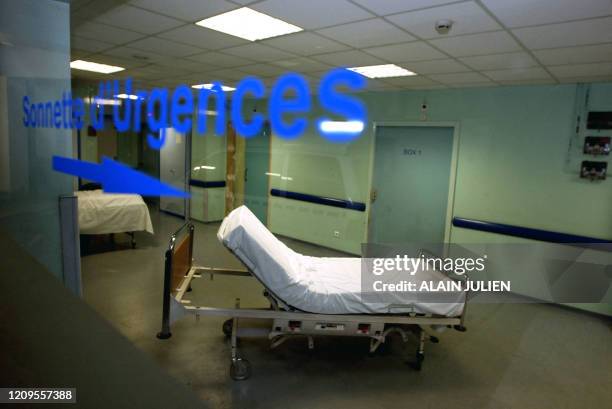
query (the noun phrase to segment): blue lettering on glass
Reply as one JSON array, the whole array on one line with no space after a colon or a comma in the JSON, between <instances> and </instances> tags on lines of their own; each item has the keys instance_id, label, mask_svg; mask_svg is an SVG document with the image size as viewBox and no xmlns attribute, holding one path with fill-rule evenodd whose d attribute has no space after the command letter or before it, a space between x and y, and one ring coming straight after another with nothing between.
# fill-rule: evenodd
<instances>
[{"instance_id":1,"label":"blue lettering on glass","mask_svg":"<svg viewBox=\"0 0 612 409\"><path fill-rule=\"evenodd\" d=\"M348 142L354 140L362 133L364 125L366 121L366 109L364 104L358 99L340 94L335 91L335 87L340 84L345 85L352 89L361 89L365 87L366 83L366 78L350 70L340 69L334 69L327 74L322 80L320 86L320 102L322 107L336 114L345 116L347 123L358 125L354 127L349 126L337 129L326 127L332 121L327 118L322 118L317 121L317 125L321 134L329 140L333 142Z\"/></svg>"},{"instance_id":2,"label":"blue lettering on glass","mask_svg":"<svg viewBox=\"0 0 612 409\"><path fill-rule=\"evenodd\" d=\"M168 90L160 88L154 88L150 94L147 103L147 121L149 130L154 133L147 134L147 140L151 148L158 150L162 148L165 143L166 138L165 135L165 131L161 132L158 140L153 134L159 132L167 127L167 111ZM159 108L156 113L156 103L159 103ZM125 100L129 103L130 99L129 98ZM159 113L159 118L157 117L157 113Z\"/></svg>"},{"instance_id":3,"label":"blue lettering on glass","mask_svg":"<svg viewBox=\"0 0 612 409\"><path fill-rule=\"evenodd\" d=\"M177 189L143 173L132 169L130 167L115 161L107 157L103 157L101 164L91 162L81 161L69 158L54 156L52 160L52 165L54 170L91 180L102 184L104 191L108 193L135 193L147 196L166 196L189 197L189 194Z\"/></svg>"},{"instance_id":4,"label":"blue lettering on glass","mask_svg":"<svg viewBox=\"0 0 612 409\"><path fill-rule=\"evenodd\" d=\"M286 124L283 120L283 114L288 113L304 113L310 110L311 106L311 100L308 85L305 79L300 75L289 73L280 77L276 83L272 91L269 104L270 120L272 128L276 134L285 139L294 139L301 135L305 130L307 126L307 120L304 118L295 118L291 124ZM296 94L295 99L289 100L284 99L285 93L293 88Z\"/></svg>"},{"instance_id":5,"label":"blue lettering on glass","mask_svg":"<svg viewBox=\"0 0 612 409\"><path fill-rule=\"evenodd\" d=\"M225 105L226 101L225 94L222 89L222 84L218 82L214 82L211 89L205 88L200 88L198 98L198 121L197 128L199 133L202 134L206 132L207 128L207 118L206 116L209 96L213 95L216 100L216 110L215 133L218 135L222 135L225 133L226 121Z\"/></svg>"},{"instance_id":6,"label":"blue lettering on glass","mask_svg":"<svg viewBox=\"0 0 612 409\"><path fill-rule=\"evenodd\" d=\"M122 94L117 80L100 82L97 95L90 100L90 125L97 130L103 130L105 125L105 106L110 101L113 106L113 123L118 132L141 131L142 115L146 116L147 128L147 142L154 149L161 149L166 141L165 129L172 127L181 133L187 133L196 125L199 133L206 133L209 97L214 95L216 112L215 131L216 135L224 135L226 128L226 95L221 82L215 82L212 87L199 89L195 125L192 116L195 107L193 91L185 85L178 86L170 96L167 89L156 88L149 92L139 90L132 94L132 80L127 78ZM337 86L344 86L349 91L359 91L366 87L366 78L350 70L339 68L329 72L322 80L319 89L319 105L333 116L343 120L333 120L326 117L320 118L314 123L320 135L332 142L350 142L361 135L367 121L367 111L363 102L353 96L345 95L337 90ZM53 167L58 171L79 176L102 183L106 192L182 196L186 194L106 157L100 165L64 158L54 157ZM305 115L312 107L312 97L306 80L299 74L289 73L280 77L271 89L268 108L271 129L274 134L283 139L295 139L304 133L309 125ZM22 100L24 126L34 128L80 129L84 128L85 102L83 98L71 98L71 94L63 92L61 100L33 103L27 95ZM247 139L260 134L265 122L263 113L253 112L247 120L243 115L243 102L247 95L256 99L265 98L266 90L262 81L254 77L247 77L238 84L232 98L230 113L233 124L238 134Z\"/></svg>"},{"instance_id":7,"label":"blue lettering on glass","mask_svg":"<svg viewBox=\"0 0 612 409\"><path fill-rule=\"evenodd\" d=\"M249 138L255 136L261 131L264 121L263 115L260 113L253 113L250 123L246 123L242 117L242 105L245 94L250 92L254 97L259 99L264 97L265 93L265 87L262 81L254 77L248 77L239 82L233 96L231 108L231 117L237 133L245 138Z\"/></svg>"}]
</instances>

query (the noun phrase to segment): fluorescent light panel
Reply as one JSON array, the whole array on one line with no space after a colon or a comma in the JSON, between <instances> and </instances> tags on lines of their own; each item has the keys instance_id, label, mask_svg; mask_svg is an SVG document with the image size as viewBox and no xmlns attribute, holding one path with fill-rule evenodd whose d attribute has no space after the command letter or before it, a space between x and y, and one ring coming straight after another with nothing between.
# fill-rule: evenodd
<instances>
[{"instance_id":1,"label":"fluorescent light panel","mask_svg":"<svg viewBox=\"0 0 612 409\"><path fill-rule=\"evenodd\" d=\"M201 26L251 41L259 40L302 31L303 29L297 26L293 25L281 20L259 12L244 6L243 8L231 11L196 22L195 24Z\"/></svg>"},{"instance_id":2,"label":"fluorescent light panel","mask_svg":"<svg viewBox=\"0 0 612 409\"><path fill-rule=\"evenodd\" d=\"M114 66L81 60L75 60L70 63L71 68L80 70L96 72L106 74L108 74L125 70L125 68L117 66Z\"/></svg>"},{"instance_id":3,"label":"fluorescent light panel","mask_svg":"<svg viewBox=\"0 0 612 409\"><path fill-rule=\"evenodd\" d=\"M192 85L192 88L199 89L203 88L206 89L212 89L213 85L212 83L208 83L204 84L198 84ZM221 87L223 91L230 92L235 90L235 88L230 86L222 85Z\"/></svg>"},{"instance_id":4,"label":"fluorescent light panel","mask_svg":"<svg viewBox=\"0 0 612 409\"><path fill-rule=\"evenodd\" d=\"M348 68L350 70L356 72L369 78L387 78L391 77L412 76L417 75L417 74L394 64L387 64L385 65L381 65L367 66Z\"/></svg>"},{"instance_id":5,"label":"fluorescent light panel","mask_svg":"<svg viewBox=\"0 0 612 409\"><path fill-rule=\"evenodd\" d=\"M114 96L121 99L127 99L136 100L140 98L136 95L129 94L122 93L124 94L118 94Z\"/></svg>"},{"instance_id":6,"label":"fluorescent light panel","mask_svg":"<svg viewBox=\"0 0 612 409\"><path fill-rule=\"evenodd\" d=\"M332 121L329 120L325 121L321 121L319 124L319 128L322 132L329 133L347 133L354 134L362 132L365 126L363 121L356 120L350 121Z\"/></svg>"}]
</instances>

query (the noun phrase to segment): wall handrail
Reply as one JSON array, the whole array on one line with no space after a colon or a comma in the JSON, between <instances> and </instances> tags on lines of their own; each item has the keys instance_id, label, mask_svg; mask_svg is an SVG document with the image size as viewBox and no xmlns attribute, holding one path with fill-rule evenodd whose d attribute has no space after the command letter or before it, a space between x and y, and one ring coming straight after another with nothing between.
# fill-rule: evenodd
<instances>
[{"instance_id":1,"label":"wall handrail","mask_svg":"<svg viewBox=\"0 0 612 409\"><path fill-rule=\"evenodd\" d=\"M219 188L227 186L225 181L203 181L195 179L190 179L189 181L189 185L198 187L203 188Z\"/></svg>"},{"instance_id":2,"label":"wall handrail","mask_svg":"<svg viewBox=\"0 0 612 409\"><path fill-rule=\"evenodd\" d=\"M276 189L271 189L270 193L272 196L279 197L323 205L354 210L363 212L366 208L365 203L342 199L326 197L308 194Z\"/></svg>"},{"instance_id":3,"label":"wall handrail","mask_svg":"<svg viewBox=\"0 0 612 409\"><path fill-rule=\"evenodd\" d=\"M578 244L610 244L612 241L608 240L545 230L531 228L504 224L458 217L454 217L452 222L453 226L474 230L487 232L535 240L555 243Z\"/></svg>"}]
</instances>

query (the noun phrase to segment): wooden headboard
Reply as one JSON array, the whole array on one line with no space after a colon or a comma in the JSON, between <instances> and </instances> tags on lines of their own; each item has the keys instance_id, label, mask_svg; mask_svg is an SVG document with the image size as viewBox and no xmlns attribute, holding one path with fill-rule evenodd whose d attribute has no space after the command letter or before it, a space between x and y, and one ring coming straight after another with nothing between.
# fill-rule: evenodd
<instances>
[{"instance_id":1,"label":"wooden headboard","mask_svg":"<svg viewBox=\"0 0 612 409\"><path fill-rule=\"evenodd\" d=\"M171 271L171 291L174 296L178 290L182 281L191 268L192 264L192 251L193 229L189 225L187 233L180 239L176 243L172 252L170 265Z\"/></svg>"}]
</instances>

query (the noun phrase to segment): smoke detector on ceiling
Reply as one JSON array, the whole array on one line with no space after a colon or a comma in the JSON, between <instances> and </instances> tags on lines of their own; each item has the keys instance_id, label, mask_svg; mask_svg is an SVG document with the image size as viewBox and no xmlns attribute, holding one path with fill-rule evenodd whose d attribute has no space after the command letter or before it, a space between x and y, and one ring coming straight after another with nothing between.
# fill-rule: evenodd
<instances>
[{"instance_id":1,"label":"smoke detector on ceiling","mask_svg":"<svg viewBox=\"0 0 612 409\"><path fill-rule=\"evenodd\" d=\"M453 25L453 21L448 19L444 19L436 21L435 26L436 31L440 34L444 35L449 33Z\"/></svg>"}]
</instances>

